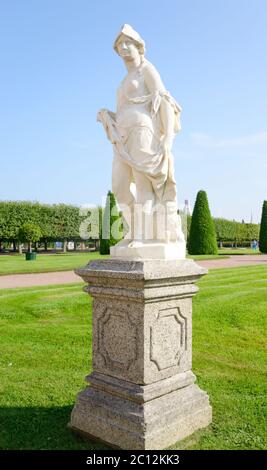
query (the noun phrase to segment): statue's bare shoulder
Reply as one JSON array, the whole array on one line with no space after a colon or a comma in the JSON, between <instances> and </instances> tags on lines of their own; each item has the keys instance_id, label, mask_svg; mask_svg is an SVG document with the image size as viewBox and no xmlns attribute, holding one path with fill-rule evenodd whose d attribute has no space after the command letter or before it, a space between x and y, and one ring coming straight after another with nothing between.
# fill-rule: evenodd
<instances>
[{"instance_id":1,"label":"statue's bare shoulder","mask_svg":"<svg viewBox=\"0 0 267 470\"><path fill-rule=\"evenodd\" d=\"M143 74L145 82L150 92L160 91L164 91L165 89L159 73L155 67L152 63L146 60L143 65L142 70L143 68Z\"/></svg>"}]
</instances>

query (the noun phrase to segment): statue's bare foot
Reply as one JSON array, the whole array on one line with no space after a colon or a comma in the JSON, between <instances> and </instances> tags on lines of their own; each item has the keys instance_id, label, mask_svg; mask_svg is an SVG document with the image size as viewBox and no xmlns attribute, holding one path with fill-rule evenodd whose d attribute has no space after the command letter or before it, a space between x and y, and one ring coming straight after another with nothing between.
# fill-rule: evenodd
<instances>
[{"instance_id":1,"label":"statue's bare foot","mask_svg":"<svg viewBox=\"0 0 267 470\"><path fill-rule=\"evenodd\" d=\"M143 242L142 241L138 241L134 240L130 243L129 243L128 247L131 248L138 248L142 246L143 246Z\"/></svg>"},{"instance_id":2,"label":"statue's bare foot","mask_svg":"<svg viewBox=\"0 0 267 470\"><path fill-rule=\"evenodd\" d=\"M123 239L119 242L116 245L116 246L121 247L125 247L129 245L129 243L133 240L125 238Z\"/></svg>"}]
</instances>

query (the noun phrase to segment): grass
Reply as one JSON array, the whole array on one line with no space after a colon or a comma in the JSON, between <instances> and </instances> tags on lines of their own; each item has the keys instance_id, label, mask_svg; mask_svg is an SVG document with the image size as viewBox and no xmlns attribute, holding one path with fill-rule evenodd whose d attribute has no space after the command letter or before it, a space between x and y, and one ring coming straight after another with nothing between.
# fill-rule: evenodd
<instances>
[{"instance_id":1,"label":"grass","mask_svg":"<svg viewBox=\"0 0 267 470\"><path fill-rule=\"evenodd\" d=\"M1 346L0 367L1 371L0 394L0 449L105 449L103 445L83 441L71 433L66 427L78 392L84 388L84 376L91 370L92 320L92 306L90 297L82 292L82 284L60 286L50 286L0 291L0 340ZM212 271L199 282L200 291L194 299L193 330L193 369L198 378L199 385L208 392L213 408L213 423L209 428L198 432L172 448L207 449L266 449L266 434L264 423L265 390L264 375L266 371L265 341L267 302L267 266L252 266L244 268L236 268Z\"/></svg>"},{"instance_id":2,"label":"grass","mask_svg":"<svg viewBox=\"0 0 267 470\"><path fill-rule=\"evenodd\" d=\"M52 254L37 254L37 258L36 261L25 261L25 255L4 255L0 256L0 275L31 273L52 272L73 270L79 267L86 265L90 260L100 258L108 257L107 255L103 256L99 254L99 252L90 252L86 253L70 253L62 254L64 253ZM227 256L207 255L200 255L196 256L189 256L190 258L199 259L210 259L227 258Z\"/></svg>"},{"instance_id":3,"label":"grass","mask_svg":"<svg viewBox=\"0 0 267 470\"><path fill-rule=\"evenodd\" d=\"M213 422L211 427L184 441L184 446L193 449L267 449L266 422L266 373L267 287L267 266L249 266L251 267L225 269L212 271L199 282L200 291L194 299L193 308L193 370L197 376L200 387L208 391L213 409Z\"/></svg>"},{"instance_id":4,"label":"grass","mask_svg":"<svg viewBox=\"0 0 267 470\"><path fill-rule=\"evenodd\" d=\"M224 259L229 258L229 256L219 255L188 255L187 253L187 258L193 259L197 261L198 260L207 260L220 259Z\"/></svg>"},{"instance_id":5,"label":"grass","mask_svg":"<svg viewBox=\"0 0 267 470\"><path fill-rule=\"evenodd\" d=\"M261 255L261 252L258 250L260 249L255 250L248 248L222 248L218 250L220 255Z\"/></svg>"},{"instance_id":6,"label":"grass","mask_svg":"<svg viewBox=\"0 0 267 470\"><path fill-rule=\"evenodd\" d=\"M38 253L36 261L25 261L25 255L0 255L0 275L49 272L64 271L72 270L78 267L83 266L93 259L101 258L104 257L97 252L79 253L75 253L39 254ZM238 249L224 248L219 250L219 255L196 255L192 256L188 255L188 257L197 260L207 260L228 258L229 255L238 254L256 254L260 255L259 251L255 252L249 249Z\"/></svg>"},{"instance_id":7,"label":"grass","mask_svg":"<svg viewBox=\"0 0 267 470\"><path fill-rule=\"evenodd\" d=\"M90 252L86 253L73 253L43 254L37 254L37 258L36 261L25 261L25 255L6 255L0 256L0 275L27 273L32 273L49 272L73 270L79 267L86 265L90 260L102 257L98 252Z\"/></svg>"}]
</instances>

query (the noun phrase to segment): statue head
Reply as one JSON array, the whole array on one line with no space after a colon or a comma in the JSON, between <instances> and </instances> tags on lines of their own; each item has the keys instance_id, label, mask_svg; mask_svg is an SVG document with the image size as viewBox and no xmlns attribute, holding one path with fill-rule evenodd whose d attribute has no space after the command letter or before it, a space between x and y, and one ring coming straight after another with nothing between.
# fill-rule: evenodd
<instances>
[{"instance_id":1,"label":"statue head","mask_svg":"<svg viewBox=\"0 0 267 470\"><path fill-rule=\"evenodd\" d=\"M142 61L144 57L145 49L145 43L138 33L129 25L125 24L121 29L114 43L114 48L117 53L124 59L131 59L137 52L140 56Z\"/></svg>"}]
</instances>

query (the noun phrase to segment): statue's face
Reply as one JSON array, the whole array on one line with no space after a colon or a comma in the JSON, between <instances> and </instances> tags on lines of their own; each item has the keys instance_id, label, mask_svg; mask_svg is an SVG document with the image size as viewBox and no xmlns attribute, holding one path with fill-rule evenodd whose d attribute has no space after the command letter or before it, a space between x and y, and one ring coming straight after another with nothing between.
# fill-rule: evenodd
<instances>
[{"instance_id":1,"label":"statue's face","mask_svg":"<svg viewBox=\"0 0 267 470\"><path fill-rule=\"evenodd\" d=\"M122 35L122 36L117 45L117 49L120 56L124 59L129 60L133 60L138 57L140 56L139 51L135 44L131 39L127 37Z\"/></svg>"}]
</instances>

